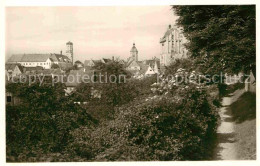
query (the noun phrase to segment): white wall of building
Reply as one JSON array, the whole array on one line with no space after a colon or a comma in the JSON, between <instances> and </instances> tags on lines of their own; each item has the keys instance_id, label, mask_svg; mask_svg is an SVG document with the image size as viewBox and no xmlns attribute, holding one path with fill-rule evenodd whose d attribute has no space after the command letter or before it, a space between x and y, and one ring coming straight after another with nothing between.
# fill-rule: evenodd
<instances>
[{"instance_id":1,"label":"white wall of building","mask_svg":"<svg viewBox=\"0 0 260 166\"><path fill-rule=\"evenodd\" d=\"M27 67L33 67L40 66L44 68L45 69L50 69L52 65L53 62L48 58L45 62L17 62L20 63L22 66Z\"/></svg>"}]
</instances>

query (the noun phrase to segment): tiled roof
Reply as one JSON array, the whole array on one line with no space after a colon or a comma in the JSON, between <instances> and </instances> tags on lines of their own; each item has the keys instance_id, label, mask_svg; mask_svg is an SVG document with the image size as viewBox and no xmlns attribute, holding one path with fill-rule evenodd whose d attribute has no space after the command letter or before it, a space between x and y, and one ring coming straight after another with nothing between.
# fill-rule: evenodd
<instances>
[{"instance_id":1,"label":"tiled roof","mask_svg":"<svg viewBox=\"0 0 260 166\"><path fill-rule=\"evenodd\" d=\"M49 57L51 61L58 62L67 62L71 60L67 57L67 56L59 54L16 54L12 55L8 60L7 63L22 62L45 62Z\"/></svg>"},{"instance_id":2,"label":"tiled roof","mask_svg":"<svg viewBox=\"0 0 260 166\"><path fill-rule=\"evenodd\" d=\"M67 56L59 54L51 54L50 57L50 59L51 57L53 61L56 62L67 62L71 60L67 57Z\"/></svg>"},{"instance_id":3,"label":"tiled roof","mask_svg":"<svg viewBox=\"0 0 260 166\"><path fill-rule=\"evenodd\" d=\"M49 54L24 54L24 56L23 56L21 61L24 62L43 62L47 61L48 57L49 59Z\"/></svg>"},{"instance_id":4,"label":"tiled roof","mask_svg":"<svg viewBox=\"0 0 260 166\"><path fill-rule=\"evenodd\" d=\"M112 61L112 60L107 58L103 58L100 60L85 60L84 62L84 66L89 66L89 64L91 61L95 64L94 65L101 62L104 63L108 63Z\"/></svg>"},{"instance_id":5,"label":"tiled roof","mask_svg":"<svg viewBox=\"0 0 260 166\"><path fill-rule=\"evenodd\" d=\"M49 57L50 59L50 54L16 54L12 55L8 60L7 63L10 62L8 63L13 62L45 62Z\"/></svg>"},{"instance_id":6,"label":"tiled roof","mask_svg":"<svg viewBox=\"0 0 260 166\"><path fill-rule=\"evenodd\" d=\"M21 61L23 56L25 55L23 54L15 54L13 55L9 58L7 62L20 62Z\"/></svg>"},{"instance_id":7,"label":"tiled roof","mask_svg":"<svg viewBox=\"0 0 260 166\"><path fill-rule=\"evenodd\" d=\"M157 65L158 69L160 66L160 61L156 60L144 60L143 63L147 65L149 65L153 68L155 64L156 61Z\"/></svg>"},{"instance_id":8,"label":"tiled roof","mask_svg":"<svg viewBox=\"0 0 260 166\"><path fill-rule=\"evenodd\" d=\"M101 60L92 60L95 64L101 62Z\"/></svg>"},{"instance_id":9,"label":"tiled roof","mask_svg":"<svg viewBox=\"0 0 260 166\"><path fill-rule=\"evenodd\" d=\"M111 62L111 59L102 58L105 63Z\"/></svg>"},{"instance_id":10,"label":"tiled roof","mask_svg":"<svg viewBox=\"0 0 260 166\"><path fill-rule=\"evenodd\" d=\"M125 63L125 67L127 67L135 60L131 59L127 59L129 60Z\"/></svg>"},{"instance_id":11,"label":"tiled roof","mask_svg":"<svg viewBox=\"0 0 260 166\"><path fill-rule=\"evenodd\" d=\"M17 65L20 71L23 72L23 69L24 67L20 65Z\"/></svg>"}]
</instances>

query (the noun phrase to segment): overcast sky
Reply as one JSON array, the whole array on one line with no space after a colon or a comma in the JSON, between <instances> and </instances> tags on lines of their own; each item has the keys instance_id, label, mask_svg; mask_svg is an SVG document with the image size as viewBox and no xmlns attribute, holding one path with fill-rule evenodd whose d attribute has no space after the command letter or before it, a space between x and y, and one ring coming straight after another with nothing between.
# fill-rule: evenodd
<instances>
[{"instance_id":1,"label":"overcast sky","mask_svg":"<svg viewBox=\"0 0 260 166\"><path fill-rule=\"evenodd\" d=\"M83 61L89 59L111 58L112 56L119 57L125 60L130 54L129 52L134 41L139 52L139 60L149 59L155 56L159 57L160 49L159 39L163 36L169 24L173 24L176 18L173 13L170 6L142 6L136 7L132 6L124 7L107 7L10 7L6 8L6 60L11 54L24 53L58 53L62 50L65 54L66 46L66 42L71 41L74 45L74 60L78 60Z\"/></svg>"}]
</instances>

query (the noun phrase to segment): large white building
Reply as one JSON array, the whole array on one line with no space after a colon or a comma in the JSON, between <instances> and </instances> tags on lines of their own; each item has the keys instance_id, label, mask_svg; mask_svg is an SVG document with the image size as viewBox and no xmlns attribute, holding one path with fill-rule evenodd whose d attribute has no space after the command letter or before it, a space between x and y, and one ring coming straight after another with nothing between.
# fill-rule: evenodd
<instances>
[{"instance_id":1,"label":"large white building","mask_svg":"<svg viewBox=\"0 0 260 166\"><path fill-rule=\"evenodd\" d=\"M160 40L161 50L160 59L160 63L161 67L166 66L167 66L172 62L177 59L183 58L187 58L187 54L188 52L184 45L187 41L183 35L181 29L176 27L172 27L170 24L169 27L162 38Z\"/></svg>"},{"instance_id":2,"label":"large white building","mask_svg":"<svg viewBox=\"0 0 260 166\"><path fill-rule=\"evenodd\" d=\"M52 59L50 54L14 54L8 59L7 64L15 63L20 64L25 67L33 67L40 66L44 68L45 69L50 69L53 63L53 59Z\"/></svg>"},{"instance_id":3,"label":"large white building","mask_svg":"<svg viewBox=\"0 0 260 166\"><path fill-rule=\"evenodd\" d=\"M52 53L48 54L14 54L7 60L6 64L21 64L21 66L28 67L33 67L40 66L44 68L45 69L49 69L51 68L53 64L55 64L59 65L60 68L66 68L72 66L72 60L67 56L62 54L62 50L59 54ZM69 45L70 46L66 48L69 50L65 51L73 58L73 49L70 41L69 43L68 41L67 46Z\"/></svg>"},{"instance_id":4,"label":"large white building","mask_svg":"<svg viewBox=\"0 0 260 166\"><path fill-rule=\"evenodd\" d=\"M25 67L33 67L40 66L44 68L45 69L50 69L54 63L60 66L61 68L65 68L71 66L71 61L67 56L59 54L15 54L11 56L6 63L9 64L20 64Z\"/></svg>"}]
</instances>

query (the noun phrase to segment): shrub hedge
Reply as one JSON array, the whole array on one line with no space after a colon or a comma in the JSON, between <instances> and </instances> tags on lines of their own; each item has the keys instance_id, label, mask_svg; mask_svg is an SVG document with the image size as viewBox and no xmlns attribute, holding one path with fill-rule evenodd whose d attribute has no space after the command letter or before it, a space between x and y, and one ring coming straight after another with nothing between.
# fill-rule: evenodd
<instances>
[{"instance_id":1,"label":"shrub hedge","mask_svg":"<svg viewBox=\"0 0 260 166\"><path fill-rule=\"evenodd\" d=\"M102 125L90 132L82 132L82 130L73 131L74 137L81 138L73 142L69 147L74 148L74 154L78 155L86 160L109 161L133 160L136 161L159 160L197 160L204 159L207 153L207 148L210 138L215 132L218 120L218 114L216 109L208 99L206 91L201 89L199 90L195 87L190 87L178 95L178 97L164 98L147 101L145 99L131 102L130 103L118 108L115 114L115 119Z\"/></svg>"}]
</instances>

